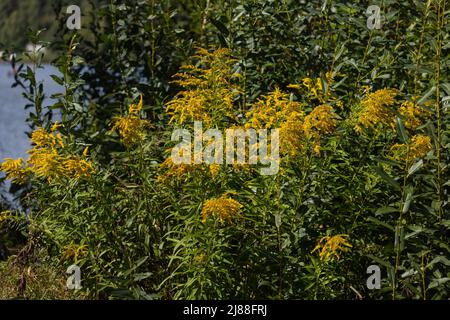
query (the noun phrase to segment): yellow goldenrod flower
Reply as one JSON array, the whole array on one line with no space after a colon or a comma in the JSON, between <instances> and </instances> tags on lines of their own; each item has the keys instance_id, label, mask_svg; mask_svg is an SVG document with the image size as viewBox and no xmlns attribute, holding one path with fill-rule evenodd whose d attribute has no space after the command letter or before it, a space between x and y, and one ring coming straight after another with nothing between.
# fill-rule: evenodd
<instances>
[{"instance_id":1,"label":"yellow goldenrod flower","mask_svg":"<svg viewBox=\"0 0 450 320\"><path fill-rule=\"evenodd\" d=\"M52 145L53 140L52 135L47 132L44 128L38 128L38 129L33 132L32 131L31 139L32 143L36 145L38 147L45 147L49 145Z\"/></svg>"},{"instance_id":2,"label":"yellow goldenrod flower","mask_svg":"<svg viewBox=\"0 0 450 320\"><path fill-rule=\"evenodd\" d=\"M303 85L309 89L312 87L313 82L311 78L307 77L303 79Z\"/></svg>"},{"instance_id":3,"label":"yellow goldenrod flower","mask_svg":"<svg viewBox=\"0 0 450 320\"><path fill-rule=\"evenodd\" d=\"M178 79L173 82L186 89L179 92L175 98L166 105L167 109L167 113L171 116L169 123L183 124L189 121L201 121L208 127L219 126L228 118L233 118L235 110L234 105L234 97L242 91L239 85L235 84L232 80L238 78L237 74L231 70L236 61L232 58L230 49L218 49L212 52L198 47L197 54L193 57L199 60L199 67L189 65L182 68L186 71L175 74Z\"/></svg>"},{"instance_id":4,"label":"yellow goldenrod flower","mask_svg":"<svg viewBox=\"0 0 450 320\"><path fill-rule=\"evenodd\" d=\"M198 165L188 164L174 164L170 156L162 163L161 163L159 167L163 172L162 174L158 175L157 180L159 182L165 182L169 180L174 178L180 180L185 177L188 173L192 173Z\"/></svg>"},{"instance_id":5,"label":"yellow goldenrod flower","mask_svg":"<svg viewBox=\"0 0 450 320\"><path fill-rule=\"evenodd\" d=\"M332 133L335 129L337 123L336 116L333 111L332 107L328 105L322 105L313 109L313 111L305 117L303 128L304 132L306 136L310 136L313 130L323 133L328 134Z\"/></svg>"},{"instance_id":6,"label":"yellow goldenrod flower","mask_svg":"<svg viewBox=\"0 0 450 320\"><path fill-rule=\"evenodd\" d=\"M345 239L349 236L344 234L339 234L334 236L325 236L321 238L315 248L313 249L312 253L316 251L320 251L319 254L321 261L327 261L333 256L340 260L340 252L346 252L353 246Z\"/></svg>"},{"instance_id":7,"label":"yellow goldenrod flower","mask_svg":"<svg viewBox=\"0 0 450 320\"><path fill-rule=\"evenodd\" d=\"M306 88L306 95L310 98L319 100L323 104L327 104L337 99L331 95L333 90L331 86L333 82L334 78L332 71L327 71L324 78L320 77L313 79L309 77L304 78L302 81L303 86L296 84L292 84L288 85L288 88L292 88L301 91L302 87ZM324 87L323 82L326 82L327 86L327 91Z\"/></svg>"},{"instance_id":8,"label":"yellow goldenrod flower","mask_svg":"<svg viewBox=\"0 0 450 320\"><path fill-rule=\"evenodd\" d=\"M226 194L225 194L218 198L213 198L208 200L203 204L202 211L202 222L205 223L209 216L217 216L219 220L222 224L226 220L230 222L232 217L237 215L243 206L237 201L233 199Z\"/></svg>"},{"instance_id":9,"label":"yellow goldenrod flower","mask_svg":"<svg viewBox=\"0 0 450 320\"><path fill-rule=\"evenodd\" d=\"M399 109L399 113L403 116L404 120L405 127L411 130L416 130L418 126L423 125L423 118L431 113L421 107L415 102L415 98L411 101L407 101L402 104Z\"/></svg>"},{"instance_id":10,"label":"yellow goldenrod flower","mask_svg":"<svg viewBox=\"0 0 450 320\"><path fill-rule=\"evenodd\" d=\"M216 177L220 169L220 165L218 164L213 164L209 166L210 173L213 179Z\"/></svg>"},{"instance_id":11,"label":"yellow goldenrod flower","mask_svg":"<svg viewBox=\"0 0 450 320\"><path fill-rule=\"evenodd\" d=\"M52 125L51 129L51 133L52 132L58 131L61 126L61 125L57 123L59 122L56 122Z\"/></svg>"},{"instance_id":12,"label":"yellow goldenrod flower","mask_svg":"<svg viewBox=\"0 0 450 320\"><path fill-rule=\"evenodd\" d=\"M129 114L138 116L141 111L143 107L143 97L144 96L140 95L140 99L138 104L130 104L129 107L129 111L128 109Z\"/></svg>"},{"instance_id":13,"label":"yellow goldenrod flower","mask_svg":"<svg viewBox=\"0 0 450 320\"><path fill-rule=\"evenodd\" d=\"M57 178L62 176L62 172L60 164L62 163L63 159L62 157L55 148L33 148L27 152L31 155L27 161L31 171L39 177L45 177L50 179Z\"/></svg>"},{"instance_id":14,"label":"yellow goldenrod flower","mask_svg":"<svg viewBox=\"0 0 450 320\"><path fill-rule=\"evenodd\" d=\"M141 94L140 102L136 105L132 103L129 107L128 114L129 115L123 116L114 117L112 121L112 127L111 132L118 130L119 134L125 145L130 146L137 143L142 142L145 138L145 128L150 126L149 121L140 118L139 113L142 109L143 99Z\"/></svg>"},{"instance_id":15,"label":"yellow goldenrod flower","mask_svg":"<svg viewBox=\"0 0 450 320\"><path fill-rule=\"evenodd\" d=\"M295 89L299 89L302 87L300 85L296 84L290 84L286 87L289 88Z\"/></svg>"},{"instance_id":16,"label":"yellow goldenrod flower","mask_svg":"<svg viewBox=\"0 0 450 320\"><path fill-rule=\"evenodd\" d=\"M59 125L55 124L52 127L52 133L47 132L44 128L39 128L34 131L31 136L31 140L33 144L37 147L55 147L58 145L62 148L64 148L64 145L62 137L60 133L56 133L56 134L53 133L55 128L59 127Z\"/></svg>"},{"instance_id":17,"label":"yellow goldenrod flower","mask_svg":"<svg viewBox=\"0 0 450 320\"><path fill-rule=\"evenodd\" d=\"M325 76L327 81L328 86L330 86L333 82L334 78L333 80L333 73L332 71L328 71Z\"/></svg>"},{"instance_id":18,"label":"yellow goldenrod flower","mask_svg":"<svg viewBox=\"0 0 450 320\"><path fill-rule=\"evenodd\" d=\"M428 153L432 149L431 138L428 136L420 135L416 135L411 138L408 144L396 144L391 147L392 158L399 161L403 161L407 163L414 159L422 157Z\"/></svg>"},{"instance_id":19,"label":"yellow goldenrod flower","mask_svg":"<svg viewBox=\"0 0 450 320\"><path fill-rule=\"evenodd\" d=\"M63 154L64 145L63 138L60 133L56 133L53 131L57 129L59 125L55 124L52 129L52 133L48 133L45 129L39 128L32 133L32 141L35 145L27 152L30 156L27 165L27 170L33 173L38 177L42 178L46 178L50 181L53 179L90 177L95 171L92 164L86 160L72 155L67 156ZM82 155L86 158L88 149L86 147Z\"/></svg>"},{"instance_id":20,"label":"yellow goldenrod flower","mask_svg":"<svg viewBox=\"0 0 450 320\"><path fill-rule=\"evenodd\" d=\"M394 130L395 126L395 120L393 107L396 102L395 98L398 93L397 89L382 89L375 92L366 94L366 97L361 102L362 109L357 116L357 123L355 126L355 130L361 133L364 127L374 130L378 132L381 127L388 127Z\"/></svg>"},{"instance_id":21,"label":"yellow goldenrod flower","mask_svg":"<svg viewBox=\"0 0 450 320\"><path fill-rule=\"evenodd\" d=\"M66 245L63 249L62 258L66 260L72 260L73 258L74 263L77 263L80 256L81 257L86 256L88 253L88 249L87 245L82 245L76 244L72 241L69 245Z\"/></svg>"},{"instance_id":22,"label":"yellow goldenrod flower","mask_svg":"<svg viewBox=\"0 0 450 320\"><path fill-rule=\"evenodd\" d=\"M11 180L15 183L19 184L23 184L26 180L27 176L27 170L24 166L24 162L23 158L20 158L16 160L9 158L5 158L4 161L1 166L1 171L5 172L7 176L5 177L10 180Z\"/></svg>"},{"instance_id":23,"label":"yellow goldenrod flower","mask_svg":"<svg viewBox=\"0 0 450 320\"><path fill-rule=\"evenodd\" d=\"M302 128L304 116L303 105L295 101L291 101L289 94L282 92L278 87L263 98L257 100L246 114L248 120L245 125L245 128L266 129L279 128L281 153L285 155L289 155L293 156L304 149L305 145L304 141Z\"/></svg>"},{"instance_id":24,"label":"yellow goldenrod flower","mask_svg":"<svg viewBox=\"0 0 450 320\"><path fill-rule=\"evenodd\" d=\"M337 124L336 116L331 106L327 105L322 105L317 107L309 114L305 118L303 126L304 135L312 142L313 148L314 153L320 154L320 134L328 134L332 133L335 129Z\"/></svg>"},{"instance_id":25,"label":"yellow goldenrod flower","mask_svg":"<svg viewBox=\"0 0 450 320\"><path fill-rule=\"evenodd\" d=\"M83 159L80 159L76 157L73 157L73 158L65 160L62 165L64 171L64 175L69 178L84 178L82 177L89 178L94 172L95 174L95 169L91 163Z\"/></svg>"}]
</instances>

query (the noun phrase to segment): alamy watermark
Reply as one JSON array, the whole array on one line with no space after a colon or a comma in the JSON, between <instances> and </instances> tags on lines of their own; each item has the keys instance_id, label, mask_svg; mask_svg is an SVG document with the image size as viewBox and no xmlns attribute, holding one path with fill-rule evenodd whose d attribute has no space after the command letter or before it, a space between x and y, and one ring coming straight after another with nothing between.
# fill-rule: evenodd
<instances>
[{"instance_id":1,"label":"alamy watermark","mask_svg":"<svg viewBox=\"0 0 450 320\"><path fill-rule=\"evenodd\" d=\"M371 274L367 279L367 288L371 290L376 289L380 289L381 287L381 270L379 266L377 265L370 265L367 269L367 274Z\"/></svg>"},{"instance_id":2,"label":"alamy watermark","mask_svg":"<svg viewBox=\"0 0 450 320\"><path fill-rule=\"evenodd\" d=\"M172 149L171 156L171 160L175 165L186 164L224 164L224 159L227 165L239 164L238 165L248 164L253 165L260 164L267 167L260 168L260 175L274 175L278 173L280 161L279 150L279 129L245 129L238 128L225 130L225 140L222 132L217 129L209 129L203 132L202 121L194 121L194 140L192 149L192 136L190 131L186 129L175 129L172 134L171 141L181 141ZM270 130L270 142L268 140Z\"/></svg>"},{"instance_id":3,"label":"alamy watermark","mask_svg":"<svg viewBox=\"0 0 450 320\"><path fill-rule=\"evenodd\" d=\"M81 283L81 272L80 268L76 265L72 265L67 268L67 269L66 273L71 275L67 278L66 286L68 290L78 290L82 288Z\"/></svg>"},{"instance_id":4,"label":"alamy watermark","mask_svg":"<svg viewBox=\"0 0 450 320\"><path fill-rule=\"evenodd\" d=\"M81 10L79 6L75 5L71 5L67 7L66 13L70 15L67 20L66 24L68 29L71 30L80 30L81 28Z\"/></svg>"},{"instance_id":5,"label":"alamy watermark","mask_svg":"<svg viewBox=\"0 0 450 320\"><path fill-rule=\"evenodd\" d=\"M382 24L381 19L382 18L381 14L381 10L379 6L375 5L370 5L372 6L369 6L366 12L366 14L370 15L367 20L367 26L370 30L377 29L381 29Z\"/></svg>"}]
</instances>

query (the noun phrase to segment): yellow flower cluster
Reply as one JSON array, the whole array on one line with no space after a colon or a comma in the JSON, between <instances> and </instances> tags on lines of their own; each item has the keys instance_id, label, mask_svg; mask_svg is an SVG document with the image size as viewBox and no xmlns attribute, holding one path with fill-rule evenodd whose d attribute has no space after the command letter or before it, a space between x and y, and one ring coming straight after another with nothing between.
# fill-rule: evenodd
<instances>
[{"instance_id":1,"label":"yellow flower cluster","mask_svg":"<svg viewBox=\"0 0 450 320\"><path fill-rule=\"evenodd\" d=\"M406 101L400 106L399 111L403 118L404 122L406 128L414 131L418 127L423 124L423 120L426 116L430 115L430 112L420 106L416 102L414 98L410 101Z\"/></svg>"},{"instance_id":2,"label":"yellow flower cluster","mask_svg":"<svg viewBox=\"0 0 450 320\"><path fill-rule=\"evenodd\" d=\"M160 164L159 169L164 172L158 176L157 179L158 182L165 182L173 178L177 180L181 180L182 178L186 177L187 174L192 173L196 169L196 165L192 164L174 164L171 157L169 155L164 162Z\"/></svg>"},{"instance_id":3,"label":"yellow flower cluster","mask_svg":"<svg viewBox=\"0 0 450 320\"><path fill-rule=\"evenodd\" d=\"M186 178L188 174L192 174L195 172L200 172L204 173L209 172L212 179L215 179L218 174L220 170L221 166L220 164L212 164L208 165L202 164L195 164L192 160L190 164L180 163L182 164L174 164L170 155L159 165L160 174L157 177L157 181L163 183L170 181L173 179L181 181L181 180ZM170 154L171 148L166 151Z\"/></svg>"},{"instance_id":4,"label":"yellow flower cluster","mask_svg":"<svg viewBox=\"0 0 450 320\"><path fill-rule=\"evenodd\" d=\"M28 162L30 170L39 177L44 177L50 180L54 178L75 178L90 177L95 171L93 165L85 159L88 150L86 147L83 153L83 158L75 155L66 156L62 153L62 149L64 149L63 139L59 133L54 134L54 131L58 129L58 126L52 126L52 133L48 133L45 129L40 128L33 133L31 139L35 145L32 149L28 151L30 155Z\"/></svg>"},{"instance_id":5,"label":"yellow flower cluster","mask_svg":"<svg viewBox=\"0 0 450 320\"><path fill-rule=\"evenodd\" d=\"M184 67L185 72L178 73L174 76L180 78L173 82L186 89L179 92L175 98L167 104L167 111L171 118L169 123L183 124L189 121L203 121L204 126L219 126L227 117L234 118L234 97L242 91L239 85L235 83L240 75L232 72L232 68L236 61L230 56L231 50L223 48L211 52L202 48L198 48L197 53L193 58L199 60L198 66L189 65Z\"/></svg>"},{"instance_id":6,"label":"yellow flower cluster","mask_svg":"<svg viewBox=\"0 0 450 320\"><path fill-rule=\"evenodd\" d=\"M323 79L320 77L318 77L314 80L309 77L304 78L302 81L303 86L296 84L292 84L288 85L288 89L289 88L300 90L306 87L306 94L311 97L320 101L320 103L324 104L335 99L331 95L332 91L331 86L333 82L333 73L330 71L325 74L325 81L328 86L328 90L325 90L323 83Z\"/></svg>"},{"instance_id":7,"label":"yellow flower cluster","mask_svg":"<svg viewBox=\"0 0 450 320\"><path fill-rule=\"evenodd\" d=\"M315 107L306 117L303 108L303 104L290 100L290 95L282 92L278 88L263 99L259 99L246 114L248 120L245 126L247 128L280 128L281 154L294 156L305 149L308 142L312 143L315 153L320 153L320 134L330 134L335 130L337 123L336 116L331 106L327 105L322 105Z\"/></svg>"},{"instance_id":8,"label":"yellow flower cluster","mask_svg":"<svg viewBox=\"0 0 450 320\"><path fill-rule=\"evenodd\" d=\"M422 157L428 153L432 149L431 140L430 136L418 135L413 136L408 144L396 144L391 147L392 158L399 161L404 161L408 163L412 160Z\"/></svg>"},{"instance_id":9,"label":"yellow flower cluster","mask_svg":"<svg viewBox=\"0 0 450 320\"><path fill-rule=\"evenodd\" d=\"M214 179L217 175L220 170L220 165L218 164L212 164L209 166L209 170L212 178Z\"/></svg>"},{"instance_id":10,"label":"yellow flower cluster","mask_svg":"<svg viewBox=\"0 0 450 320\"><path fill-rule=\"evenodd\" d=\"M93 165L85 159L87 155L87 147L83 153L83 157L72 155L67 156L63 154L64 147L63 139L60 133L55 133L59 126L56 124L53 125L50 133L43 128L39 128L32 133L31 140L34 146L28 151L29 158L26 164L22 158L16 160L8 158L2 163L1 168L7 175L7 179L11 179L15 183L20 184L24 184L30 172L41 178L47 178L50 182L52 179L69 178L75 178L90 177L95 171Z\"/></svg>"},{"instance_id":11,"label":"yellow flower cluster","mask_svg":"<svg viewBox=\"0 0 450 320\"><path fill-rule=\"evenodd\" d=\"M290 100L290 94L282 92L278 87L263 98L256 101L250 110L246 115L248 119L247 123L245 125L246 128L276 128L289 119L294 119L302 120L304 114L303 105L298 102Z\"/></svg>"},{"instance_id":12,"label":"yellow flower cluster","mask_svg":"<svg viewBox=\"0 0 450 320\"><path fill-rule=\"evenodd\" d=\"M20 158L16 160L9 158L5 158L3 163L1 165L1 171L5 172L7 174L6 178L9 180L13 180L13 182L17 184L21 184L25 183L27 176L27 171L25 167L24 166L24 162L23 158Z\"/></svg>"},{"instance_id":13,"label":"yellow flower cluster","mask_svg":"<svg viewBox=\"0 0 450 320\"><path fill-rule=\"evenodd\" d=\"M140 118L140 113L143 107L143 98L141 94L139 104L131 104L129 107L127 116L122 116L114 117L112 121L112 127L111 132L118 131L120 136L123 141L125 145L130 146L140 142L145 139L145 128L150 126L149 121Z\"/></svg>"},{"instance_id":14,"label":"yellow flower cluster","mask_svg":"<svg viewBox=\"0 0 450 320\"><path fill-rule=\"evenodd\" d=\"M393 130L395 127L394 106L396 102L395 98L399 92L395 89L387 89L385 88L372 93L368 93L365 98L361 102L361 106L362 108L357 115L357 123L355 126L355 130L361 134L363 131L363 127L372 129L378 132L381 128L389 127Z\"/></svg>"},{"instance_id":15,"label":"yellow flower cluster","mask_svg":"<svg viewBox=\"0 0 450 320\"><path fill-rule=\"evenodd\" d=\"M349 236L344 234L339 234L334 236L326 236L321 238L316 246L312 252L319 251L320 260L325 261L329 260L333 256L340 260L340 252L346 252L353 246L345 239Z\"/></svg>"},{"instance_id":16,"label":"yellow flower cluster","mask_svg":"<svg viewBox=\"0 0 450 320\"><path fill-rule=\"evenodd\" d=\"M305 136L311 140L313 144L313 149L315 153L320 154L320 133L327 134L331 133L335 130L337 123L336 116L333 111L332 107L328 105L322 105L313 109L313 111L305 117L303 128Z\"/></svg>"},{"instance_id":17,"label":"yellow flower cluster","mask_svg":"<svg viewBox=\"0 0 450 320\"><path fill-rule=\"evenodd\" d=\"M301 103L291 100L289 94L282 92L278 87L272 92L262 98L257 100L246 114L247 120L244 128L265 129L279 128L281 153L286 154L294 155L304 148L304 140L302 126L304 115L303 106Z\"/></svg>"},{"instance_id":18,"label":"yellow flower cluster","mask_svg":"<svg viewBox=\"0 0 450 320\"><path fill-rule=\"evenodd\" d=\"M202 211L202 222L205 223L209 216L217 216L219 220L222 224L226 220L230 222L232 217L238 215L239 211L243 206L237 201L228 196L227 193L218 198L213 198L208 200L203 204Z\"/></svg>"},{"instance_id":19,"label":"yellow flower cluster","mask_svg":"<svg viewBox=\"0 0 450 320\"><path fill-rule=\"evenodd\" d=\"M77 263L80 256L81 257L86 256L88 252L88 248L87 245L80 245L76 244L72 241L69 245L66 245L63 249L62 258L66 260L72 260L73 258L74 263Z\"/></svg>"}]
</instances>

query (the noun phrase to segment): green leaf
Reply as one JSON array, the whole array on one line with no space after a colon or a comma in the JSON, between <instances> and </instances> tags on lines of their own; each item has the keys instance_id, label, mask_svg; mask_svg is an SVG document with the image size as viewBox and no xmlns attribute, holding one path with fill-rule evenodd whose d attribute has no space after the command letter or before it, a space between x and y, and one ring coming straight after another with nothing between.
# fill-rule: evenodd
<instances>
[{"instance_id":1,"label":"green leaf","mask_svg":"<svg viewBox=\"0 0 450 320\"><path fill-rule=\"evenodd\" d=\"M379 264L384 266L389 269L393 269L393 268L390 263L386 261L371 254L369 254L366 256Z\"/></svg>"},{"instance_id":2,"label":"green leaf","mask_svg":"<svg viewBox=\"0 0 450 320\"><path fill-rule=\"evenodd\" d=\"M434 279L430 284L428 287L428 289L436 288L437 287L449 281L450 281L450 278L446 277L444 278Z\"/></svg>"},{"instance_id":3,"label":"green leaf","mask_svg":"<svg viewBox=\"0 0 450 320\"><path fill-rule=\"evenodd\" d=\"M400 184L386 173L382 167L375 167L375 171L379 174L382 179L390 185L399 190L401 190Z\"/></svg>"},{"instance_id":4,"label":"green leaf","mask_svg":"<svg viewBox=\"0 0 450 320\"><path fill-rule=\"evenodd\" d=\"M405 144L409 143L407 142L409 141L407 132L403 124L402 120L398 117L396 117L396 122L399 133L399 137L401 141Z\"/></svg>"},{"instance_id":5,"label":"green leaf","mask_svg":"<svg viewBox=\"0 0 450 320\"><path fill-rule=\"evenodd\" d=\"M274 215L275 219L275 224L277 228L280 228L282 222L281 217L281 215L280 214L276 214Z\"/></svg>"},{"instance_id":6,"label":"green leaf","mask_svg":"<svg viewBox=\"0 0 450 320\"><path fill-rule=\"evenodd\" d=\"M57 84L62 85L64 84L64 80L62 78L57 76L58 75L50 75L50 76Z\"/></svg>"},{"instance_id":7,"label":"green leaf","mask_svg":"<svg viewBox=\"0 0 450 320\"><path fill-rule=\"evenodd\" d=\"M422 104L427 101L427 100L436 90L436 86L432 86L425 94L424 96L417 101L417 104Z\"/></svg>"},{"instance_id":8,"label":"green leaf","mask_svg":"<svg viewBox=\"0 0 450 320\"><path fill-rule=\"evenodd\" d=\"M407 177L408 177L414 173L418 170L423 166L423 161L421 158L420 160L411 166L408 171Z\"/></svg>"},{"instance_id":9,"label":"green leaf","mask_svg":"<svg viewBox=\"0 0 450 320\"><path fill-rule=\"evenodd\" d=\"M229 34L229 31L227 27L220 21L215 19L211 19L211 23L223 34L226 36L230 35Z\"/></svg>"},{"instance_id":10,"label":"green leaf","mask_svg":"<svg viewBox=\"0 0 450 320\"><path fill-rule=\"evenodd\" d=\"M395 207L386 206L388 207L384 207L377 209L378 210L374 213L377 215L380 215L388 213L398 212L400 210L397 208L393 208Z\"/></svg>"},{"instance_id":11,"label":"green leaf","mask_svg":"<svg viewBox=\"0 0 450 320\"><path fill-rule=\"evenodd\" d=\"M406 197L406 199L404 203L402 211L404 215L406 213L410 210L409 209L412 198L412 191L409 191Z\"/></svg>"},{"instance_id":12,"label":"green leaf","mask_svg":"<svg viewBox=\"0 0 450 320\"><path fill-rule=\"evenodd\" d=\"M373 217L368 217L367 220L376 224L384 227L394 232L395 230L393 226L387 223Z\"/></svg>"},{"instance_id":13,"label":"green leaf","mask_svg":"<svg viewBox=\"0 0 450 320\"><path fill-rule=\"evenodd\" d=\"M140 281L148 278L154 274L150 272L145 272L147 273L139 273L134 275L134 281Z\"/></svg>"}]
</instances>

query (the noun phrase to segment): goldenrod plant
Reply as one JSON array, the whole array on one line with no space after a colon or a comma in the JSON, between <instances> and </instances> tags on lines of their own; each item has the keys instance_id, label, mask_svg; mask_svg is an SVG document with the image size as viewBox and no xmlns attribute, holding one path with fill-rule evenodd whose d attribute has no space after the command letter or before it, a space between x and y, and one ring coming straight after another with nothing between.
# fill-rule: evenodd
<instances>
[{"instance_id":1,"label":"goldenrod plant","mask_svg":"<svg viewBox=\"0 0 450 320\"><path fill-rule=\"evenodd\" d=\"M130 299L448 299L450 290L449 130L450 118L444 97L450 96L448 0L379 2L383 20L369 29L366 1L294 1L143 1L136 3L113 0L97 6L91 27L84 27L83 32L61 31L55 44L58 72L51 78L64 89L50 100L44 100L45 86L41 87L35 73L41 65L41 55L34 56L34 67L22 69L18 75L30 104L30 150L20 158L1 161L1 172L19 193L20 207L1 207L0 230L18 230L26 241L16 246L7 243L11 253L8 262L0 262L0 297ZM61 285L68 268L81 269L82 289L73 292ZM381 270L380 290L367 286L368 267L376 264ZM29 279L30 288L15 288L16 279ZM226 141L229 132L244 134L234 140ZM262 174L272 163L277 170ZM38 34L32 40L40 44ZM42 278L53 279L47 285Z\"/></svg>"}]
</instances>

